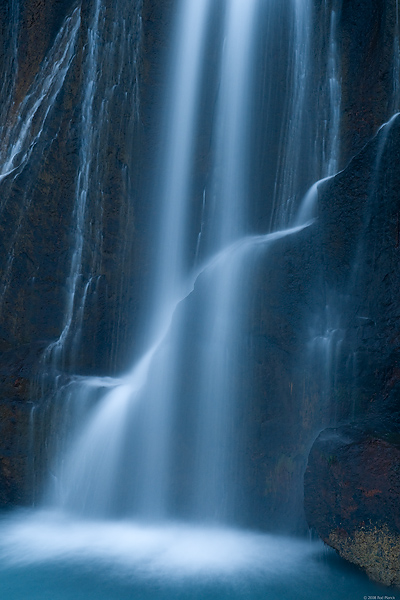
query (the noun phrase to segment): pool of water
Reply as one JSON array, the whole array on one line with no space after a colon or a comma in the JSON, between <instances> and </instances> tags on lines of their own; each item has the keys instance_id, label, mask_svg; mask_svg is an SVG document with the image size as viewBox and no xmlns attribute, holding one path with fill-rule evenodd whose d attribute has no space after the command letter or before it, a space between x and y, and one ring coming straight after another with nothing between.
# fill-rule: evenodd
<instances>
[{"instance_id":1,"label":"pool of water","mask_svg":"<svg viewBox=\"0 0 400 600\"><path fill-rule=\"evenodd\" d=\"M374 584L359 570L347 565L321 543L229 529L197 527L176 523L159 526L153 526L121 521L112 522L80 521L58 513L38 512L7 515L0 521L0 599L5 600L253 600L361 600L366 596L396 596L395 592Z\"/></svg>"}]
</instances>

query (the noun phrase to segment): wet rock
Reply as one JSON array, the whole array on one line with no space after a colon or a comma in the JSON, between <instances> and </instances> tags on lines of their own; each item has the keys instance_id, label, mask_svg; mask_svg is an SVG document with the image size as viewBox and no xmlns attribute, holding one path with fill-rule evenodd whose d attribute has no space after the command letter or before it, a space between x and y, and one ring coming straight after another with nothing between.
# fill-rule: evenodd
<instances>
[{"instance_id":1,"label":"wet rock","mask_svg":"<svg viewBox=\"0 0 400 600\"><path fill-rule=\"evenodd\" d=\"M325 542L335 548L341 556L365 569L371 578L389 585L399 585L399 555L400 515L398 501L400 489L400 465L399 322L399 307L395 281L399 280L399 174L392 161L398 160L400 149L400 120L396 117L355 157L344 171L321 187L318 209L324 283L327 306L334 306L337 312L337 326L341 332L340 346L334 347L338 361L333 373L330 403L332 407L331 422L342 426L322 431L312 447L305 476L305 510L307 520Z\"/></svg>"},{"instance_id":2,"label":"wet rock","mask_svg":"<svg viewBox=\"0 0 400 600\"><path fill-rule=\"evenodd\" d=\"M326 543L336 549L342 557L363 568L371 578L386 585L400 585L400 508L398 500L400 492L400 426L392 424L391 428L384 431L375 430L371 425L363 430L360 426L346 426L336 429L327 429L319 435L311 451L305 476L305 511L308 522Z\"/></svg>"},{"instance_id":3,"label":"wet rock","mask_svg":"<svg viewBox=\"0 0 400 600\"><path fill-rule=\"evenodd\" d=\"M6 399L0 401L0 506L28 504L32 497L32 476L31 461L33 460L31 443L33 439L29 436L31 412L34 404L13 400Z\"/></svg>"},{"instance_id":4,"label":"wet rock","mask_svg":"<svg viewBox=\"0 0 400 600\"><path fill-rule=\"evenodd\" d=\"M23 99L56 35L64 19L74 8L74 0L29 0L21 4L19 19L18 62L18 75L15 96L16 105Z\"/></svg>"},{"instance_id":5,"label":"wet rock","mask_svg":"<svg viewBox=\"0 0 400 600\"><path fill-rule=\"evenodd\" d=\"M398 109L393 103L393 44L396 20L396 0L343 0L335 3L339 16L339 38L343 95L342 100L342 129L341 133L342 153L347 159L355 155L374 134L383 122Z\"/></svg>"}]
</instances>

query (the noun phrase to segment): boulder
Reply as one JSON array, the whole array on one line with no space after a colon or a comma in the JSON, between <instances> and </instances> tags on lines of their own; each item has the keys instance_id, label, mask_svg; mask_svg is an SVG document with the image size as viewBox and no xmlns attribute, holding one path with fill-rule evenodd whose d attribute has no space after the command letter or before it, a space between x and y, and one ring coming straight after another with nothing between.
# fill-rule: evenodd
<instances>
[{"instance_id":1,"label":"boulder","mask_svg":"<svg viewBox=\"0 0 400 600\"><path fill-rule=\"evenodd\" d=\"M378 421L371 426L352 425L334 429L326 429L321 433L312 447L305 476L305 510L308 523L318 533L325 543L337 550L340 556L364 569L370 578L383 584L400 586L400 506L398 500L400 493L400 426L393 422L390 428L381 428L382 423Z\"/></svg>"}]
</instances>

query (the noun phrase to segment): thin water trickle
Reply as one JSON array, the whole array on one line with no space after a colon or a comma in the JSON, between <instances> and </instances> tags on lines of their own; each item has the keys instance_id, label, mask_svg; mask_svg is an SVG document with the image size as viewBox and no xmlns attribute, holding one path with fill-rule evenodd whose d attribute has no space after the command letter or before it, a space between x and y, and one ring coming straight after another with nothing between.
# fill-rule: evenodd
<instances>
[{"instance_id":1,"label":"thin water trickle","mask_svg":"<svg viewBox=\"0 0 400 600\"><path fill-rule=\"evenodd\" d=\"M400 110L400 27L399 23L400 19L399 4L399 0L396 0L396 4L395 8L396 12L395 19L395 30L393 46L393 95L392 104L391 108L392 112L396 112Z\"/></svg>"},{"instance_id":2,"label":"thin water trickle","mask_svg":"<svg viewBox=\"0 0 400 600\"><path fill-rule=\"evenodd\" d=\"M337 30L340 11L340 3L335 1L324 1L324 17L327 28L328 43L323 70L325 77L322 83L320 113L322 117L319 136L316 136L315 151L320 179L311 186L302 199L295 222L300 223L305 219L317 216L318 199L320 188L340 174L341 154L341 140L340 136L342 109L341 55L339 51ZM305 368L319 372L320 382L320 422L314 424L316 434L324 426L336 422L335 403L337 391L335 385L343 336L340 310L337 310L336 298L331 296L330 289L325 291L327 298L327 305L318 309L311 317L312 321L309 326L309 336L308 349L305 359Z\"/></svg>"},{"instance_id":3,"label":"thin water trickle","mask_svg":"<svg viewBox=\"0 0 400 600\"><path fill-rule=\"evenodd\" d=\"M45 136L48 126L48 121L75 56L77 39L80 23L80 12L78 8L66 20L56 38L52 47L15 115L10 114L15 109L12 99L13 87L15 83L16 71L9 81L13 82L7 100L1 113L0 172L0 181L3 185L0 203L0 215L6 209L13 181L21 174L33 156L43 155L50 142ZM0 278L0 311L3 310L3 304L12 273L14 261L14 252L24 223L24 219L32 200L32 190L27 187L22 195L13 233L8 242L8 258ZM15 63L16 59L17 29L18 9L13 1L12 6L12 56L10 60L10 69Z\"/></svg>"},{"instance_id":4,"label":"thin water trickle","mask_svg":"<svg viewBox=\"0 0 400 600\"><path fill-rule=\"evenodd\" d=\"M327 76L329 91L329 109L330 113L326 121L325 146L325 154L323 158L323 174L327 176L332 176L338 171L340 155L340 139L341 107L341 95L342 97L340 74L339 57L337 39L337 23L338 17L336 8L332 8L330 20L329 43L329 48L327 64Z\"/></svg>"},{"instance_id":5,"label":"thin water trickle","mask_svg":"<svg viewBox=\"0 0 400 600\"><path fill-rule=\"evenodd\" d=\"M310 46L312 37L311 28L313 8L311 0L294 0L292 17L293 21L291 36L293 42L291 62L288 66L288 72L292 79L287 100L286 114L282 124L282 130L279 149L279 159L275 182L274 197L274 203L271 223L274 228L288 225L296 210L296 196L304 180L304 174L300 168L302 153L306 153L310 160L305 165L307 172L307 179L312 181L318 178L318 172L314 171L312 156L310 151L313 136L310 132L310 124L308 120L309 108L311 104L312 74L310 68Z\"/></svg>"},{"instance_id":6,"label":"thin water trickle","mask_svg":"<svg viewBox=\"0 0 400 600\"><path fill-rule=\"evenodd\" d=\"M381 174L381 164L387 146L387 142L392 128L400 116L398 111L386 122L379 127L374 137L377 141L377 149L373 168L369 182L369 186L366 205L362 215L362 223L361 234L359 237L356 253L352 266L352 271L349 286L350 291L356 288L358 278L360 275L360 269L363 264L362 258L365 251L365 238L364 233L368 228L371 216L372 205L375 201L376 192L379 186L379 181Z\"/></svg>"},{"instance_id":7,"label":"thin water trickle","mask_svg":"<svg viewBox=\"0 0 400 600\"><path fill-rule=\"evenodd\" d=\"M8 8L9 12L6 21L8 28L5 38L8 42L8 47L6 47L3 56L3 64L2 81L0 87L0 96L2 99L0 110L0 125L1 139L4 140L8 132L8 124L13 105L13 95L17 79L18 71L18 37L19 29L20 9L18 0L12 0L8 4Z\"/></svg>"},{"instance_id":8,"label":"thin water trickle","mask_svg":"<svg viewBox=\"0 0 400 600\"><path fill-rule=\"evenodd\" d=\"M0 181L24 167L27 163L43 132L49 114L63 85L65 78L75 54L75 45L80 24L80 10L76 8L71 17L67 18L65 23L56 38L48 57L44 61L40 70L26 96L20 105L16 119L5 119L2 131L2 142L0 146ZM4 204L4 200L0 205L0 210Z\"/></svg>"},{"instance_id":9,"label":"thin water trickle","mask_svg":"<svg viewBox=\"0 0 400 600\"><path fill-rule=\"evenodd\" d=\"M347 286L347 293L344 302L344 306L349 305L349 299L356 296L358 288L370 267L366 265L365 258L368 254L367 239L368 231L371 225L371 220L373 213L376 209L376 204L383 174L382 164L388 149L388 143L392 129L400 119L400 113L398 111L379 127L373 139L376 145L375 158L371 170L366 191L366 196L362 212L360 216L360 226L353 259L351 265L350 275ZM357 365L358 357L358 348L354 347L351 351L345 369L351 378L354 386L353 390L357 390L360 376L360 372ZM374 327L376 324L363 314L357 314L361 307L357 307L354 327L358 332L364 320ZM353 420L357 415L357 392L353 391L354 397L352 397L349 412ZM366 309L361 308L361 312Z\"/></svg>"}]
</instances>

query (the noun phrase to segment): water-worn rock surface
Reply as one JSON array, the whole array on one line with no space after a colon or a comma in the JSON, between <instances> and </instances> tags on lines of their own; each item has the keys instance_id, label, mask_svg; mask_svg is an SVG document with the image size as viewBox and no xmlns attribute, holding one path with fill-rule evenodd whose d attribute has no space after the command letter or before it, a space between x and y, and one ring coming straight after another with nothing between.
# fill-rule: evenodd
<instances>
[{"instance_id":1,"label":"water-worn rock surface","mask_svg":"<svg viewBox=\"0 0 400 600\"><path fill-rule=\"evenodd\" d=\"M310 525L314 527L325 542L337 550L342 557L363 568L371 578L387 585L400 585L400 509L398 501L400 490L400 428L393 425L384 431L347 426L337 429L328 429L321 433L311 451L305 478L305 502L306 516Z\"/></svg>"},{"instance_id":2,"label":"water-worn rock surface","mask_svg":"<svg viewBox=\"0 0 400 600\"><path fill-rule=\"evenodd\" d=\"M0 72L2 76L1 143L1 170L13 154L12 171L0 177L0 396L3 409L3 443L0 452L5 464L0 481L0 504L29 502L32 496L32 448L27 441L32 435L32 415L36 415L41 447L45 445L47 416L40 391L42 374L55 357L50 354L43 360L45 349L59 339L66 325L67 304L72 285L77 288L71 330L81 321L81 339L78 345L70 335L68 348L54 360L66 372L111 373L124 367L119 354L126 343L132 346L131 323L127 326L126 315L135 314L139 277L133 263L146 272L145 262L138 257L141 236L126 234L138 228L132 202L127 204L141 169L132 140L144 141L134 131L137 108L139 58L134 53L140 41L140 25L135 2L128 3L126 17L131 19L132 35L123 39L128 57L124 65L119 56L115 57L116 68L109 74L104 67L97 71L97 93L93 101L92 119L104 113L100 123L102 140L97 163L91 161L85 208L77 208L80 191L78 174L85 160L84 143L88 143L83 131L88 116L83 105L88 67L88 31L93 25L94 2L63 0L21 2L8 0L0 6ZM108 26L105 30L102 51L108 53L109 41L115 37L112 1L101 4ZM74 254L81 258L75 284L72 269ZM85 237L81 250L75 251L77 235ZM79 210L83 210L81 224L77 224ZM123 278L123 272L132 273L132 278ZM121 26L116 35L125 35ZM47 90L45 81L54 81ZM123 42L115 46L123 52Z\"/></svg>"},{"instance_id":3,"label":"water-worn rock surface","mask_svg":"<svg viewBox=\"0 0 400 600\"><path fill-rule=\"evenodd\" d=\"M399 357L399 308L395 282L399 280L399 215L400 211L399 174L391 162L400 156L400 120L398 116L384 127L343 172L322 188L320 193L319 224L323 233L321 246L327 295L337 307L342 307L339 325L343 332L340 347L342 365L335 375L332 390L331 405L338 421L352 423L335 429L327 429L319 435L310 453L305 479L305 509L308 522L328 544L337 549L341 556L365 569L371 578L388 585L400 583L399 541L400 519L398 500L400 489L400 435Z\"/></svg>"}]
</instances>

